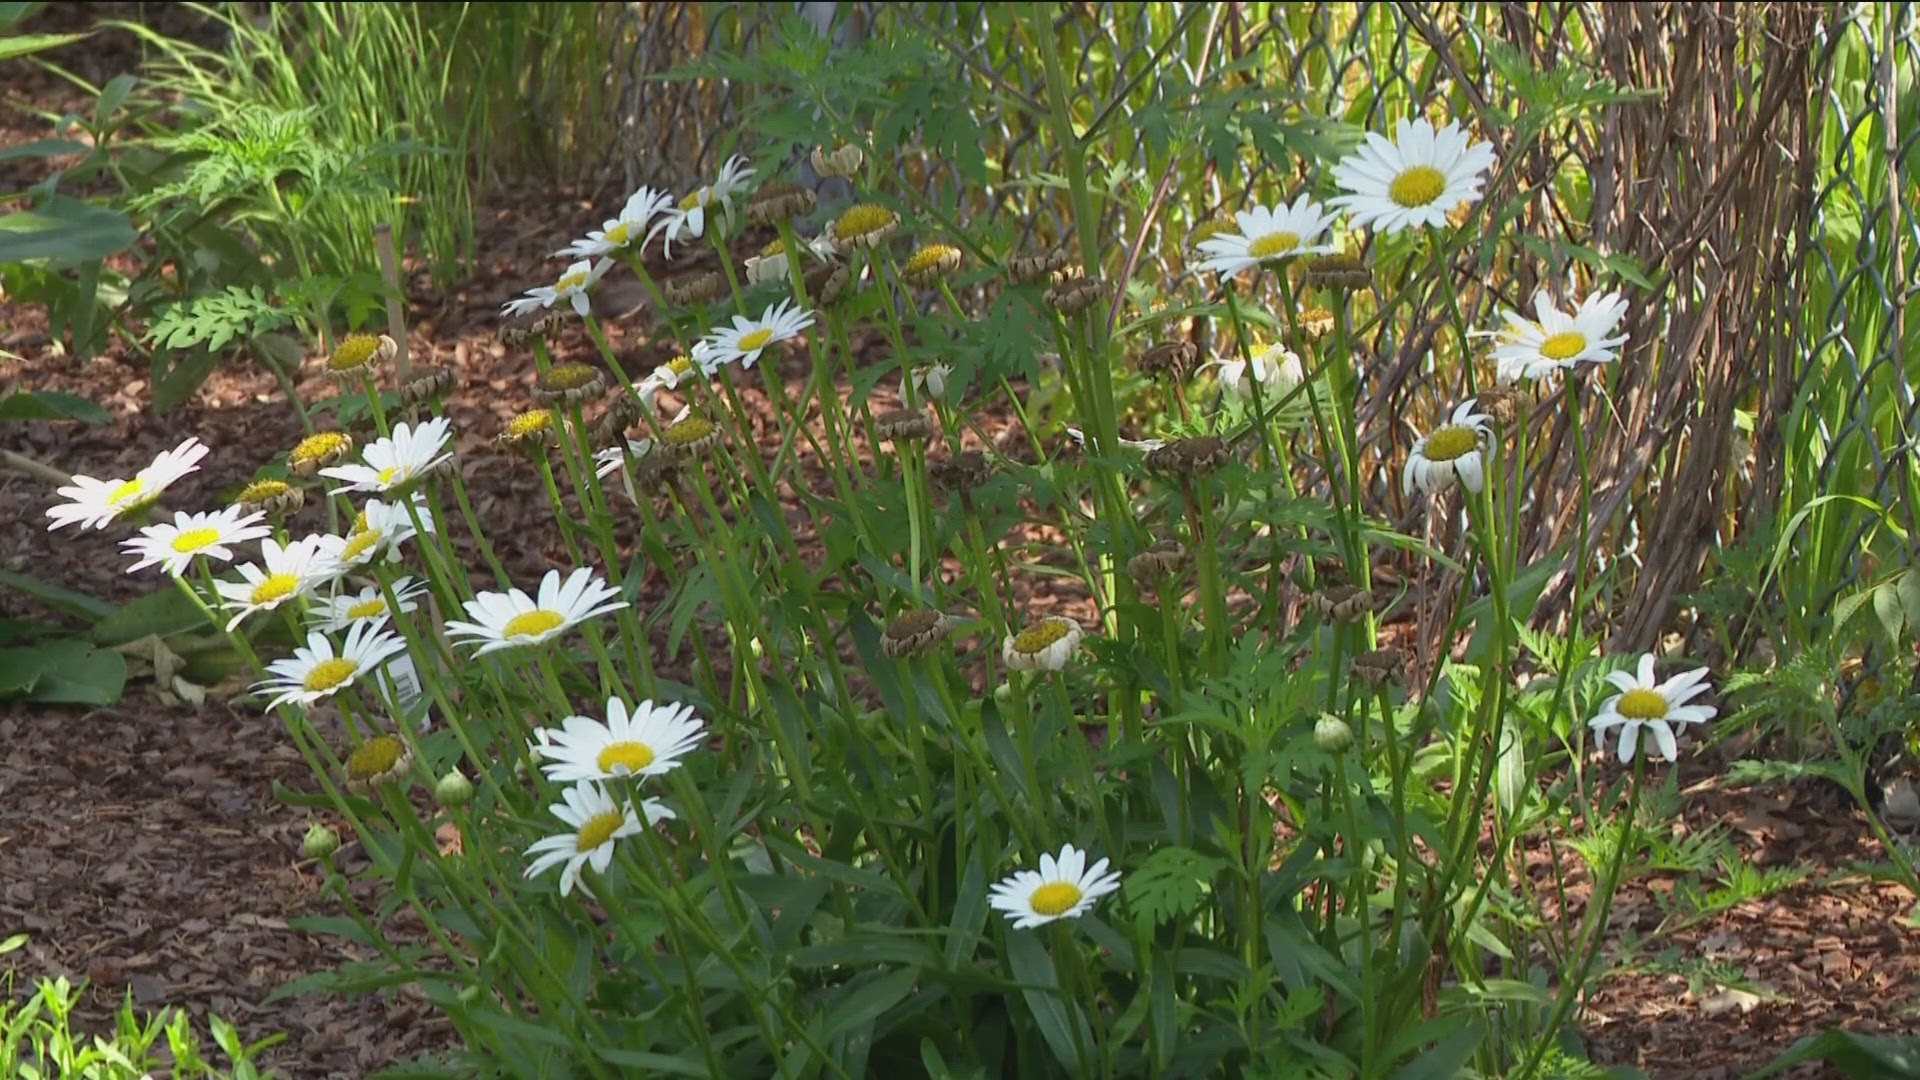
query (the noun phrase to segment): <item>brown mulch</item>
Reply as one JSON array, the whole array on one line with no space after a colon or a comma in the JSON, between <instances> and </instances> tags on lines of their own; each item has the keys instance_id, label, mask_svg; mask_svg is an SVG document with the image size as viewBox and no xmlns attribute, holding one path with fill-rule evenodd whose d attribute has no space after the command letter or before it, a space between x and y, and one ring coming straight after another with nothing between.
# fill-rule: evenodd
<instances>
[{"instance_id":1,"label":"brown mulch","mask_svg":"<svg viewBox=\"0 0 1920 1080\"><path fill-rule=\"evenodd\" d=\"M299 843L314 812L284 805L271 784L311 791L308 769L274 718L212 702L200 708L162 703L150 681L131 684L126 700L110 709L0 707L0 935L25 930L31 941L0 967L20 980L60 972L93 983L81 1021L100 1028L127 993L142 1007L175 1005L232 1019L247 1040L288 1033L264 1059L290 1078L352 1077L453 1045L452 1031L415 992L400 991L356 999L314 997L264 1002L273 989L351 956L338 941L291 928L289 919L338 914ZM1828 788L1729 789L1703 757L1685 762L1684 830L1724 825L1754 866L1804 868L1807 882L1650 943L1647 952L1677 961L1718 961L1737 971L1756 997L1641 969L1614 974L1593 1002L1583 1024L1596 1062L1633 1065L1656 1077L1733 1078L1761 1065L1799 1038L1837 1025L1892 1034L1912 1029L1920 952L1912 894L1850 870L1881 857L1859 814ZM450 404L464 469L483 521L517 583L567 559L536 477L491 446L490 436L525 403L532 358L501 348L494 336L498 304L549 273L555 241L598 223L609 192L525 187L490 190L479 225L486 264L445 290L419 274L410 279L410 347L416 363L446 363L461 372L462 387ZM40 311L0 301L0 349L23 357L0 365L0 392L16 387L76 392L114 412L112 425L23 424L0 429L0 445L71 472L124 476L191 433L215 447L203 468L169 494L171 507L217 506L302 430L271 376L249 363L226 363L191 402L164 418L151 414L145 365L123 349L83 363L61 354ZM117 531L49 535L43 525L52 494L42 481L0 469L0 566L119 603L161 586L159 576L128 577ZM1657 876L1623 889L1611 918L1614 935L1653 933L1675 881ZM0 102L71 109L71 87L17 64L0 81ZM645 371L667 351L632 326L614 328L614 345L629 373ZM47 136L46 127L18 108L0 109L0 146ZM108 34L87 46L96 82L133 54ZM38 601L0 591L0 618L64 619ZM591 346L576 333L561 343L561 354L593 360ZM315 376L300 387L316 401L334 392ZM98 5L123 16L172 6ZM297 527L321 525L320 508L309 506ZM0 195L21 177L1 170Z\"/></svg>"}]
</instances>

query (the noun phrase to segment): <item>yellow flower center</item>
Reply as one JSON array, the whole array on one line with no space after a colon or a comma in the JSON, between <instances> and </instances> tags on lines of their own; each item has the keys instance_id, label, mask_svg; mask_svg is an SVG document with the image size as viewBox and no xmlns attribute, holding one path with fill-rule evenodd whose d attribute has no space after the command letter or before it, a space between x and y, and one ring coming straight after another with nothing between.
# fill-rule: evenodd
<instances>
[{"instance_id":1,"label":"yellow flower center","mask_svg":"<svg viewBox=\"0 0 1920 1080\"><path fill-rule=\"evenodd\" d=\"M383 535L383 530L362 529L351 534L340 553L339 560L346 562L359 560L379 544Z\"/></svg>"},{"instance_id":2,"label":"yellow flower center","mask_svg":"<svg viewBox=\"0 0 1920 1080\"><path fill-rule=\"evenodd\" d=\"M1548 360L1563 361L1578 355L1587 348L1587 340L1585 336L1576 331L1564 331L1547 338L1539 347L1539 353Z\"/></svg>"},{"instance_id":3,"label":"yellow flower center","mask_svg":"<svg viewBox=\"0 0 1920 1080\"><path fill-rule=\"evenodd\" d=\"M347 763L347 773L351 779L365 782L391 772L406 752L406 747L397 737L384 735L370 740L354 750Z\"/></svg>"},{"instance_id":4,"label":"yellow flower center","mask_svg":"<svg viewBox=\"0 0 1920 1080\"><path fill-rule=\"evenodd\" d=\"M570 390L589 385L598 375L597 369L585 364L569 363L556 366L548 371L540 380L541 386L546 389L555 390Z\"/></svg>"},{"instance_id":5,"label":"yellow flower center","mask_svg":"<svg viewBox=\"0 0 1920 1080\"><path fill-rule=\"evenodd\" d=\"M245 488L237 497L235 501L241 504L256 505L279 498L287 494L291 489L287 483L273 480L255 482Z\"/></svg>"},{"instance_id":6,"label":"yellow flower center","mask_svg":"<svg viewBox=\"0 0 1920 1080\"><path fill-rule=\"evenodd\" d=\"M1013 639L1014 650L1024 654L1036 654L1044 650L1066 637L1072 627L1064 620L1048 620L1024 630Z\"/></svg>"},{"instance_id":7,"label":"yellow flower center","mask_svg":"<svg viewBox=\"0 0 1920 1080\"><path fill-rule=\"evenodd\" d=\"M557 295L564 295L584 288L589 276L588 271L574 271L562 275L557 281L554 288Z\"/></svg>"},{"instance_id":8,"label":"yellow flower center","mask_svg":"<svg viewBox=\"0 0 1920 1080\"><path fill-rule=\"evenodd\" d=\"M180 532L172 542L171 546L177 552L184 554L192 554L217 542L220 538L220 530L213 528L200 528Z\"/></svg>"},{"instance_id":9,"label":"yellow flower center","mask_svg":"<svg viewBox=\"0 0 1920 1080\"><path fill-rule=\"evenodd\" d=\"M1401 172L1390 184L1388 190L1389 197L1401 207L1414 208L1428 205L1440 197L1446 186L1445 175L1431 165L1415 165Z\"/></svg>"},{"instance_id":10,"label":"yellow flower center","mask_svg":"<svg viewBox=\"0 0 1920 1080\"><path fill-rule=\"evenodd\" d=\"M610 841L614 834L625 824L625 815L621 811L615 810L600 813L590 818L580 826L577 834L576 850L582 852L593 850Z\"/></svg>"},{"instance_id":11,"label":"yellow flower center","mask_svg":"<svg viewBox=\"0 0 1920 1080\"><path fill-rule=\"evenodd\" d=\"M109 494L108 504L115 507L120 507L135 500L144 491L145 482L138 478L123 482Z\"/></svg>"},{"instance_id":12,"label":"yellow flower center","mask_svg":"<svg viewBox=\"0 0 1920 1080\"><path fill-rule=\"evenodd\" d=\"M290 462L297 463L330 460L344 454L351 445L350 437L338 432L323 432L305 438L289 453Z\"/></svg>"},{"instance_id":13,"label":"yellow flower center","mask_svg":"<svg viewBox=\"0 0 1920 1080\"><path fill-rule=\"evenodd\" d=\"M366 531L370 528L370 521L367 510L364 508L357 513L354 521L349 531L350 534Z\"/></svg>"},{"instance_id":14,"label":"yellow flower center","mask_svg":"<svg viewBox=\"0 0 1920 1080\"><path fill-rule=\"evenodd\" d=\"M1043 885L1034 891L1030 898L1030 905L1035 912L1049 916L1058 916L1064 914L1080 901L1083 894L1079 887L1069 882L1057 881Z\"/></svg>"},{"instance_id":15,"label":"yellow flower center","mask_svg":"<svg viewBox=\"0 0 1920 1080\"><path fill-rule=\"evenodd\" d=\"M763 247L758 254L762 258L768 258L784 254L785 250L784 239L776 238Z\"/></svg>"},{"instance_id":16,"label":"yellow flower center","mask_svg":"<svg viewBox=\"0 0 1920 1080\"><path fill-rule=\"evenodd\" d=\"M694 372L696 365L688 356L678 356L664 365L676 380L689 376Z\"/></svg>"},{"instance_id":17,"label":"yellow flower center","mask_svg":"<svg viewBox=\"0 0 1920 1080\"><path fill-rule=\"evenodd\" d=\"M365 366L376 354L380 347L378 339L370 335L358 334L349 337L340 342L328 361L328 367L335 372L349 372Z\"/></svg>"},{"instance_id":18,"label":"yellow flower center","mask_svg":"<svg viewBox=\"0 0 1920 1080\"><path fill-rule=\"evenodd\" d=\"M533 410L518 415L509 424L506 431L509 438L519 439L547 431L552 427L553 413L548 410Z\"/></svg>"},{"instance_id":19,"label":"yellow flower center","mask_svg":"<svg viewBox=\"0 0 1920 1080\"><path fill-rule=\"evenodd\" d=\"M690 416L685 419L668 427L661 435L661 442L670 447L682 447L692 445L705 439L713 433L714 425L703 417Z\"/></svg>"},{"instance_id":20,"label":"yellow flower center","mask_svg":"<svg viewBox=\"0 0 1920 1080\"><path fill-rule=\"evenodd\" d=\"M614 773L619 770L637 773L651 765L655 758L652 748L644 743L629 741L610 743L598 755L596 762L600 770L607 773Z\"/></svg>"},{"instance_id":21,"label":"yellow flower center","mask_svg":"<svg viewBox=\"0 0 1920 1080\"><path fill-rule=\"evenodd\" d=\"M1653 690L1641 688L1626 691L1615 705L1615 710L1622 716L1632 720L1656 720L1665 718L1668 711L1668 702L1663 695Z\"/></svg>"},{"instance_id":22,"label":"yellow flower center","mask_svg":"<svg viewBox=\"0 0 1920 1080\"><path fill-rule=\"evenodd\" d=\"M350 620L361 620L379 617L387 613L387 606L384 598L377 597L350 606L346 612L346 617Z\"/></svg>"},{"instance_id":23,"label":"yellow flower center","mask_svg":"<svg viewBox=\"0 0 1920 1080\"><path fill-rule=\"evenodd\" d=\"M704 206L710 197L710 187L704 186L682 198L678 205L679 209L684 212L690 212L695 209Z\"/></svg>"},{"instance_id":24,"label":"yellow flower center","mask_svg":"<svg viewBox=\"0 0 1920 1080\"><path fill-rule=\"evenodd\" d=\"M285 599L295 593L300 588L300 578L296 575L284 572L271 575L255 585L249 596L250 603L259 606L275 603Z\"/></svg>"},{"instance_id":25,"label":"yellow flower center","mask_svg":"<svg viewBox=\"0 0 1920 1080\"><path fill-rule=\"evenodd\" d=\"M1479 444L1479 435L1474 429L1461 426L1450 426L1442 428L1430 434L1422 454L1428 461L1448 461L1460 458L1476 449Z\"/></svg>"},{"instance_id":26,"label":"yellow flower center","mask_svg":"<svg viewBox=\"0 0 1920 1080\"><path fill-rule=\"evenodd\" d=\"M1237 226L1233 220L1217 217L1203 222L1194 229L1192 239L1195 244L1227 232L1234 231Z\"/></svg>"},{"instance_id":27,"label":"yellow flower center","mask_svg":"<svg viewBox=\"0 0 1920 1080\"><path fill-rule=\"evenodd\" d=\"M763 327L745 335L738 340L737 348L744 352L751 352L764 348L773 337L775 332L772 328Z\"/></svg>"},{"instance_id":28,"label":"yellow flower center","mask_svg":"<svg viewBox=\"0 0 1920 1080\"><path fill-rule=\"evenodd\" d=\"M396 482L396 478L401 477L401 469L398 465L386 467L378 472L377 477L378 482L383 485L390 485Z\"/></svg>"},{"instance_id":29,"label":"yellow flower center","mask_svg":"<svg viewBox=\"0 0 1920 1080\"><path fill-rule=\"evenodd\" d=\"M630 222L621 221L605 232L604 237L606 242L622 246L627 245L632 226Z\"/></svg>"},{"instance_id":30,"label":"yellow flower center","mask_svg":"<svg viewBox=\"0 0 1920 1080\"><path fill-rule=\"evenodd\" d=\"M1301 239L1298 234L1288 231L1280 231L1261 236L1253 240L1248 247L1248 253L1252 258L1261 259L1285 255L1297 249L1300 245Z\"/></svg>"},{"instance_id":31,"label":"yellow flower center","mask_svg":"<svg viewBox=\"0 0 1920 1080\"><path fill-rule=\"evenodd\" d=\"M350 658L328 658L316 664L309 672L302 683L307 692L321 693L331 691L354 677L359 669L359 662Z\"/></svg>"},{"instance_id":32,"label":"yellow flower center","mask_svg":"<svg viewBox=\"0 0 1920 1080\"><path fill-rule=\"evenodd\" d=\"M956 263L962 255L958 249L949 245L934 244L923 248L913 254L903 267L903 273L909 276L932 274Z\"/></svg>"},{"instance_id":33,"label":"yellow flower center","mask_svg":"<svg viewBox=\"0 0 1920 1080\"><path fill-rule=\"evenodd\" d=\"M537 636L550 632L561 625L565 620L563 614L547 609L536 609L516 616L509 620L502 629L502 637L507 639Z\"/></svg>"},{"instance_id":34,"label":"yellow flower center","mask_svg":"<svg viewBox=\"0 0 1920 1080\"><path fill-rule=\"evenodd\" d=\"M833 238L843 241L850 241L875 233L896 223L899 217L892 211L874 204L859 204L848 209L835 222L832 228Z\"/></svg>"}]
</instances>

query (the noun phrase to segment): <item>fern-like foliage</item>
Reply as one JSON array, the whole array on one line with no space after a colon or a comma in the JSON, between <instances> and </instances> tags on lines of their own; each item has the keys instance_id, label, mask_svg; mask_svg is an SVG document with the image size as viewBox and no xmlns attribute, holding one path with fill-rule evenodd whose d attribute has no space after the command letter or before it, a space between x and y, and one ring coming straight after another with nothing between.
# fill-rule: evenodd
<instances>
[{"instance_id":1,"label":"fern-like foliage","mask_svg":"<svg viewBox=\"0 0 1920 1080\"><path fill-rule=\"evenodd\" d=\"M229 286L223 291L186 299L162 309L157 320L148 330L148 341L157 349L184 350L203 346L210 351L218 351L236 340L249 340L261 334L287 326L292 321L287 313L276 306L266 290L260 287Z\"/></svg>"}]
</instances>

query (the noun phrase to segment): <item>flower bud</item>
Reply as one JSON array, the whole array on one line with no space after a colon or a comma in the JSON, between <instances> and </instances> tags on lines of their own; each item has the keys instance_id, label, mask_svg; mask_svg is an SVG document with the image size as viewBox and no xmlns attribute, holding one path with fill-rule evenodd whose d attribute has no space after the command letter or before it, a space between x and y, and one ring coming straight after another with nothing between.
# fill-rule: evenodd
<instances>
[{"instance_id":1,"label":"flower bud","mask_svg":"<svg viewBox=\"0 0 1920 1080\"><path fill-rule=\"evenodd\" d=\"M433 792L434 799L440 806L451 808L462 806L470 801L474 792L473 783L456 767L440 778L435 785Z\"/></svg>"},{"instance_id":2,"label":"flower bud","mask_svg":"<svg viewBox=\"0 0 1920 1080\"><path fill-rule=\"evenodd\" d=\"M1321 751L1331 754L1342 754L1353 745L1353 733L1349 725L1341 719L1330 714L1322 714L1316 723L1314 731L1315 744Z\"/></svg>"},{"instance_id":3,"label":"flower bud","mask_svg":"<svg viewBox=\"0 0 1920 1080\"><path fill-rule=\"evenodd\" d=\"M340 838L334 830L320 823L314 823L310 827L303 841L302 850L305 856L316 859L327 859L340 848Z\"/></svg>"}]
</instances>

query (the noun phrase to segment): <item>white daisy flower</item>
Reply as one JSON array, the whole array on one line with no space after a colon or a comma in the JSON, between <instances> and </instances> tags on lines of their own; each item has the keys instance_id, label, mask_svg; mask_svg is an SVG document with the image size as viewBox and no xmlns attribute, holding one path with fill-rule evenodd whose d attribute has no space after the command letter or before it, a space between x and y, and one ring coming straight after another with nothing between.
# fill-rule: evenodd
<instances>
[{"instance_id":1,"label":"white daisy flower","mask_svg":"<svg viewBox=\"0 0 1920 1080\"><path fill-rule=\"evenodd\" d=\"M759 284L771 281L783 281L788 280L790 261L782 239L776 239L764 247L759 254L747 258L744 263L746 280L750 284ZM834 253L831 238L824 234L804 243L806 250L817 259L825 259Z\"/></svg>"},{"instance_id":2,"label":"white daisy flower","mask_svg":"<svg viewBox=\"0 0 1920 1080\"><path fill-rule=\"evenodd\" d=\"M314 538L326 554L340 563L343 572L369 564L384 554L389 562L399 558L399 545L417 534L413 514L400 502L388 503L373 499L366 502L346 536L325 535ZM429 534L434 530L433 521L423 493L414 493L412 503L421 525Z\"/></svg>"},{"instance_id":3,"label":"white daisy flower","mask_svg":"<svg viewBox=\"0 0 1920 1080\"><path fill-rule=\"evenodd\" d=\"M1623 764L1633 759L1642 729L1651 734L1661 757L1670 762L1677 760L1677 745L1673 728L1675 724L1705 722L1718 713L1714 706L1686 704L1711 688L1705 681L1708 669L1703 667L1677 675L1663 682L1655 682L1655 657L1649 653L1639 659L1637 675L1618 670L1608 673L1607 680L1622 692L1603 701L1599 714L1588 722L1603 745L1606 728L1619 726L1618 757Z\"/></svg>"},{"instance_id":4,"label":"white daisy flower","mask_svg":"<svg viewBox=\"0 0 1920 1080\"><path fill-rule=\"evenodd\" d=\"M1084 636L1084 630L1075 620L1059 616L1047 616L1026 626L1020 633L1008 635L1003 642L1003 661L1010 669L1058 671L1063 669Z\"/></svg>"},{"instance_id":5,"label":"white daisy flower","mask_svg":"<svg viewBox=\"0 0 1920 1080\"><path fill-rule=\"evenodd\" d=\"M1157 439L1134 440L1119 436L1117 441L1120 447L1145 453L1164 448L1167 444L1165 440ZM1087 438L1083 430L1069 425L1065 431L1076 446L1085 447Z\"/></svg>"},{"instance_id":6,"label":"white daisy flower","mask_svg":"<svg viewBox=\"0 0 1920 1080\"><path fill-rule=\"evenodd\" d=\"M663 254L670 257L671 242L701 238L704 234L710 207L717 203L731 214L733 196L739 193L755 175L755 170L748 167L745 156L733 155L725 164L714 182L698 189L681 200L677 206L667 210L649 234L649 241L654 233L663 234Z\"/></svg>"},{"instance_id":7,"label":"white daisy flower","mask_svg":"<svg viewBox=\"0 0 1920 1080\"><path fill-rule=\"evenodd\" d=\"M1118 872L1108 872L1109 860L1103 857L1088 867L1086 853L1066 843L1057 857L1048 853L1040 856L1040 870L1020 870L990 887L990 906L1006 915L1016 929L1030 929L1064 918L1076 918L1086 913L1098 899L1119 889L1121 878Z\"/></svg>"},{"instance_id":8,"label":"white daisy flower","mask_svg":"<svg viewBox=\"0 0 1920 1080\"><path fill-rule=\"evenodd\" d=\"M1328 253L1334 250L1330 243L1319 242L1336 219L1304 193L1290 206L1282 204L1271 208L1257 206L1234 214L1240 233L1221 232L1199 242L1198 248L1206 257L1198 265L1198 269L1233 276L1266 263L1293 257Z\"/></svg>"},{"instance_id":9,"label":"white daisy flower","mask_svg":"<svg viewBox=\"0 0 1920 1080\"><path fill-rule=\"evenodd\" d=\"M1369 131L1363 144L1333 169L1334 181L1348 193L1332 198L1329 204L1349 210L1354 226L1370 225L1380 232L1393 233L1415 225L1442 227L1453 208L1479 199L1482 176L1498 160L1490 143L1472 143L1467 133L1452 121L1437 130L1426 119L1410 119L1399 122L1393 142Z\"/></svg>"},{"instance_id":10,"label":"white daisy flower","mask_svg":"<svg viewBox=\"0 0 1920 1080\"><path fill-rule=\"evenodd\" d=\"M681 386L707 374L701 363L689 356L681 356L658 366L637 385L636 390L643 403L649 408L654 408L660 389L676 390Z\"/></svg>"},{"instance_id":11,"label":"white daisy flower","mask_svg":"<svg viewBox=\"0 0 1920 1080\"><path fill-rule=\"evenodd\" d=\"M401 488L451 459L451 454L442 453L450 439L451 425L447 418L437 417L410 428L405 422L394 425L391 436L377 440L363 449L363 464L340 466L319 470L320 475L346 481L347 485L331 490L330 495L355 491L386 492Z\"/></svg>"},{"instance_id":12,"label":"white daisy flower","mask_svg":"<svg viewBox=\"0 0 1920 1080\"><path fill-rule=\"evenodd\" d=\"M473 622L451 621L445 626L449 636L484 642L474 653L475 657L497 650L541 643L557 636L586 619L629 606L626 601L614 599L620 592L597 579L590 568L574 569L563 585L558 570L549 570L539 586L537 599L516 588L507 593L483 592L463 605Z\"/></svg>"},{"instance_id":13,"label":"white daisy flower","mask_svg":"<svg viewBox=\"0 0 1920 1080\"><path fill-rule=\"evenodd\" d=\"M1256 382L1263 401L1271 402L1305 381L1304 365L1298 355L1280 345L1273 345L1248 360L1233 358L1211 361L1202 367L1217 367L1215 376L1223 392L1236 401L1252 402Z\"/></svg>"},{"instance_id":14,"label":"white daisy flower","mask_svg":"<svg viewBox=\"0 0 1920 1080\"><path fill-rule=\"evenodd\" d=\"M1410 497L1417 488L1431 494L1446 490L1457 480L1471 493L1477 494L1483 490L1485 479L1485 458L1491 448L1491 417L1475 412L1476 400L1470 398L1461 403L1453 412L1449 423L1423 436L1414 444L1403 472L1403 490Z\"/></svg>"},{"instance_id":15,"label":"white daisy flower","mask_svg":"<svg viewBox=\"0 0 1920 1080\"><path fill-rule=\"evenodd\" d=\"M394 611L377 585L365 586L358 594L339 594L322 601L312 613L317 629L329 632L345 630L358 623L381 621L393 615ZM415 611L418 606L416 599L426 586L409 576L402 576L392 582L390 587L398 604L398 611L403 613Z\"/></svg>"},{"instance_id":16,"label":"white daisy flower","mask_svg":"<svg viewBox=\"0 0 1920 1080\"><path fill-rule=\"evenodd\" d=\"M326 636L316 631L309 633L306 646L296 648L293 657L270 662L266 669L271 678L255 684L255 689L278 691L279 695L269 702L268 708L290 703L305 705L335 693L381 667L386 661L406 650L406 642L400 635L385 629L385 620L357 622L350 628L338 654Z\"/></svg>"},{"instance_id":17,"label":"white daisy flower","mask_svg":"<svg viewBox=\"0 0 1920 1080\"><path fill-rule=\"evenodd\" d=\"M701 342L694 359L700 362L710 374L726 363L737 362L748 368L752 367L768 347L793 339L814 323L814 316L789 298L766 310L758 321L735 315L732 326L716 328Z\"/></svg>"},{"instance_id":18,"label":"white daisy flower","mask_svg":"<svg viewBox=\"0 0 1920 1080\"><path fill-rule=\"evenodd\" d=\"M551 308L561 301L567 301L576 314L585 317L591 312L587 293L614 264L612 259L601 258L597 263L584 260L573 262L552 286L538 286L527 291L524 297L507 302L502 309L503 317L518 317L538 310Z\"/></svg>"},{"instance_id":19,"label":"white daisy flower","mask_svg":"<svg viewBox=\"0 0 1920 1080\"><path fill-rule=\"evenodd\" d=\"M1537 322L1510 311L1502 314L1509 326L1498 333L1500 341L1493 354L1498 382L1505 384L1549 376L1582 362L1601 363L1617 360L1619 346L1627 341L1626 335L1614 333L1628 311L1628 302L1617 293L1605 293L1587 297L1570 313L1555 308L1544 291L1534 296Z\"/></svg>"},{"instance_id":20,"label":"white daisy flower","mask_svg":"<svg viewBox=\"0 0 1920 1080\"><path fill-rule=\"evenodd\" d=\"M555 253L556 257L596 258L628 247L645 236L646 230L656 217L674 207L670 193L650 187L643 187L629 197L618 216L604 222L601 230L589 232L586 238L577 240Z\"/></svg>"},{"instance_id":21,"label":"white daisy flower","mask_svg":"<svg viewBox=\"0 0 1920 1080\"><path fill-rule=\"evenodd\" d=\"M191 514L176 512L173 523L162 523L144 527L138 536L121 543L128 553L140 556L128 572L136 572L150 565L159 564L166 573L180 575L197 555L225 562L232 558L231 546L270 535L271 529L258 523L266 516L261 512L244 513L237 508L229 507L218 511Z\"/></svg>"},{"instance_id":22,"label":"white daisy flower","mask_svg":"<svg viewBox=\"0 0 1920 1080\"><path fill-rule=\"evenodd\" d=\"M321 547L322 537L308 537L283 546L270 536L261 540L261 563L241 565L238 570L242 580L238 582L215 581L216 592L230 606L238 609L225 628L230 632L250 614L272 610L282 604L311 594L319 586L338 578L346 569Z\"/></svg>"},{"instance_id":23,"label":"white daisy flower","mask_svg":"<svg viewBox=\"0 0 1920 1080\"><path fill-rule=\"evenodd\" d=\"M83 528L105 529L112 521L126 513L152 504L168 486L198 468L198 463L210 450L196 438L190 437L173 449L160 454L131 480L99 479L83 475L72 476L73 485L58 487L55 493L71 501L50 508L45 512L52 521L48 528L52 531L77 522Z\"/></svg>"},{"instance_id":24,"label":"white daisy flower","mask_svg":"<svg viewBox=\"0 0 1920 1080\"><path fill-rule=\"evenodd\" d=\"M659 776L677 767L685 754L701 745L703 727L690 706L661 704L644 700L630 711L623 701L615 696L607 701L608 719L605 723L583 716L568 716L558 728L541 728L536 733L536 751L549 761L541 767L551 781L561 782Z\"/></svg>"},{"instance_id":25,"label":"white daisy flower","mask_svg":"<svg viewBox=\"0 0 1920 1080\"><path fill-rule=\"evenodd\" d=\"M563 791L563 803L550 805L550 810L574 831L538 840L526 849L525 856L535 857L523 874L529 878L563 863L560 884L561 896L570 893L580 876L583 866L591 866L596 873L605 873L613 858L616 840L639 833L643 825L631 804L624 805L595 782L582 782ZM648 823L676 818L676 814L659 801L651 798L640 805Z\"/></svg>"}]
</instances>

